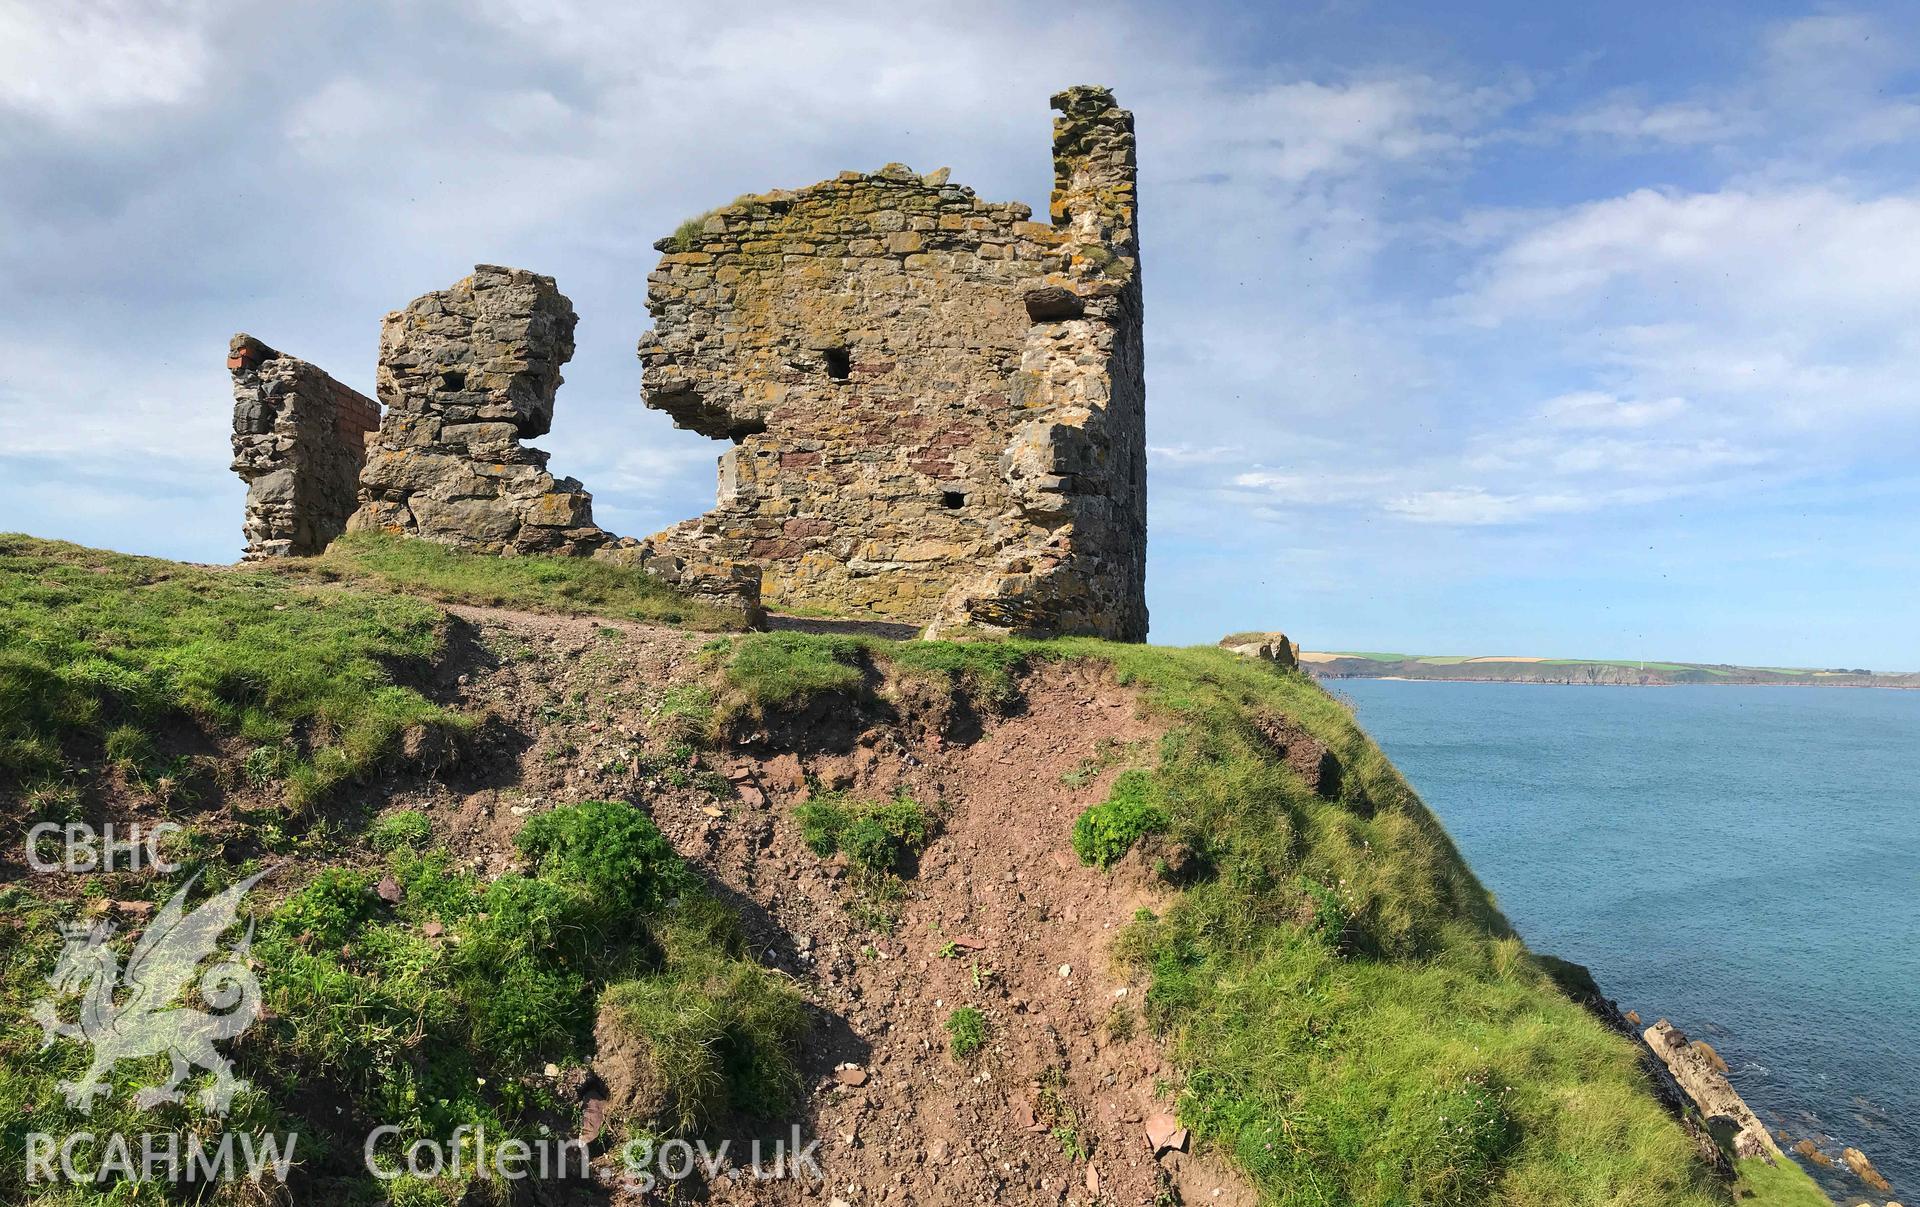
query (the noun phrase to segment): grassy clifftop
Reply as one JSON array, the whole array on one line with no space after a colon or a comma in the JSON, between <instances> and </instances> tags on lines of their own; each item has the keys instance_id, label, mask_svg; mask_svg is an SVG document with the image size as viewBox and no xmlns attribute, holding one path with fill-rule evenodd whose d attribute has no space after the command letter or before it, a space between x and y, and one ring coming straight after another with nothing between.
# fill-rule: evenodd
<instances>
[{"instance_id":1,"label":"grassy clifftop","mask_svg":"<svg viewBox=\"0 0 1920 1207\"><path fill-rule=\"evenodd\" d=\"M511 716L531 711L597 731L612 721L557 687L533 709L481 711L470 683L517 654L463 655L446 611L410 592L553 612L660 621L677 605L617 574L578 584L572 567L357 545L274 573L205 569L0 536L0 818L12 834L37 820L177 819L188 828L177 849L216 885L278 867L293 883L260 906L258 955L273 1017L235 1051L258 1088L224 1127L291 1126L313 1140L309 1181L333 1201L455 1202L469 1187L454 1182L375 1184L353 1173L358 1124L397 1121L403 1143L479 1122L501 1134L577 1133L590 1106L564 1088L593 1058L600 1014L644 1034L661 1078L690 1087L664 1126L679 1129L726 1111L775 1118L796 1108L809 1044L847 1023L812 985L770 976L696 846L669 849L638 787L614 801L528 798L507 870L478 875L451 816L413 808L462 773L497 792ZM1140 1017L1172 1061L1164 1101L1268 1203L1726 1204L1824 1202L1795 1168L1748 1170L1738 1187L1716 1181L1654 1094L1633 1046L1568 998L1513 931L1423 804L1340 705L1304 677L1210 648L1180 650L1085 641L924 643L779 633L676 639L675 654L624 684L654 700L629 765L650 767L713 818L739 806L702 758L753 758L755 735L916 695L963 701L996 726L1022 726L1027 685L1057 667L1088 668L1131 696L1160 738L1116 755L1110 796L1056 836L1099 869L1137 842L1156 850L1154 903L1100 942L1146 991ZM54 1083L76 1072L71 1048L44 1049L26 1006L45 990L58 920L97 917L115 899L162 900L174 885L124 874L41 883L7 851L0 930L0 1198L36 1202L133 1201L20 1181L21 1139L30 1125L73 1125ZM589 757L573 743L546 740L555 785L581 783ZM217 1133L222 1123L188 1105L162 1108L164 1124ZM122 1089L153 1069L152 1059L116 1073ZM105 1121L142 1128L122 1102Z\"/></svg>"}]
</instances>

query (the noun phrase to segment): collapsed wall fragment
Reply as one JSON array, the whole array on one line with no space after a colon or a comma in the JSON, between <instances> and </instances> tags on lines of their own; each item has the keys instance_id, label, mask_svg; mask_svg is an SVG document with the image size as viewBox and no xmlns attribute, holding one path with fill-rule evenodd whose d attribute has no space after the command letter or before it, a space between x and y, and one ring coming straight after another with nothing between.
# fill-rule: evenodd
<instances>
[{"instance_id":1,"label":"collapsed wall fragment","mask_svg":"<svg viewBox=\"0 0 1920 1207\"><path fill-rule=\"evenodd\" d=\"M601 530L592 520L591 497L574 478L555 479L547 469L548 454L520 442L550 431L561 368L572 356L576 315L551 278L517 269L480 264L470 276L386 316L382 326L376 388L387 410L304 362L280 354L248 336L235 336L228 361L235 383L234 469L249 482L247 558L319 554L342 530L377 531L424 539L479 553L593 556L661 578L695 601L742 612L750 626L763 623L757 572L717 557L660 550Z\"/></svg>"},{"instance_id":2,"label":"collapsed wall fragment","mask_svg":"<svg viewBox=\"0 0 1920 1207\"><path fill-rule=\"evenodd\" d=\"M231 338L227 362L234 390L232 468L247 484L243 561L317 554L343 531L357 504L358 481L364 460L366 436L381 421L378 405L306 361L280 353L244 332Z\"/></svg>"},{"instance_id":3,"label":"collapsed wall fragment","mask_svg":"<svg viewBox=\"0 0 1920 1207\"><path fill-rule=\"evenodd\" d=\"M561 366L572 357L576 314L552 278L517 269L478 264L473 273L448 289L427 294L383 320L376 388L387 409L360 477L360 505L348 528L419 537L477 552L591 554L613 538L593 523L590 496L574 478L556 480L545 468L550 454L520 443L550 431Z\"/></svg>"},{"instance_id":4,"label":"collapsed wall fragment","mask_svg":"<svg viewBox=\"0 0 1920 1207\"><path fill-rule=\"evenodd\" d=\"M1053 222L1032 223L1027 206L985 203L940 172L922 177L897 164L799 189L739 199L655 245L665 253L648 283L655 328L641 340L644 401L689 429L727 440L715 510L648 539L653 554L755 567L767 597L783 607L927 625L929 632L1084 633L1125 640L1144 640L1145 442L1133 122L1105 88L1075 87L1055 96Z\"/></svg>"}]
</instances>

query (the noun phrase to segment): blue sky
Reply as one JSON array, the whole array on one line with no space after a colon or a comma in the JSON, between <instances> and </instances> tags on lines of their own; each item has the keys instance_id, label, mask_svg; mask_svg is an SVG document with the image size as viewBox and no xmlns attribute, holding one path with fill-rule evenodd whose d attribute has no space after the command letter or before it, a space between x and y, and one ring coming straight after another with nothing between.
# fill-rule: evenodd
<instances>
[{"instance_id":1,"label":"blue sky","mask_svg":"<svg viewBox=\"0 0 1920 1207\"><path fill-rule=\"evenodd\" d=\"M582 317L549 448L557 470L586 482L605 526L643 536L710 504L717 446L640 407L636 356L654 238L729 197L899 160L925 171L944 165L986 197L1043 203L1050 183L1046 95L1069 82L1110 83L1139 118L1148 339L1153 639L1187 643L1245 627L1282 627L1312 648L1639 657L1919 669L1920 453L1920 16L1913 5L1327 3L1264 9L1164 6L639 4L577 0L313 4L0 2L0 527L193 560L228 561L239 551L242 486L228 472L227 336L244 329L370 392L380 315L489 261L554 274Z\"/></svg>"}]
</instances>

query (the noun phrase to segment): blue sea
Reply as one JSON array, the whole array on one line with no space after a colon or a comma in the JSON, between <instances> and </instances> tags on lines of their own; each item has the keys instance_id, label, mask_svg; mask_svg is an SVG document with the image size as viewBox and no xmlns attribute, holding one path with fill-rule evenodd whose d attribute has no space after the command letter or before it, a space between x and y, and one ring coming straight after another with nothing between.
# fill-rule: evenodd
<instances>
[{"instance_id":1,"label":"blue sea","mask_svg":"<svg viewBox=\"0 0 1920 1207\"><path fill-rule=\"evenodd\" d=\"M1907 1203L1920 1197L1920 691L1714 686L1651 688L1358 680L1328 681L1435 811L1531 947L1588 965L1608 995L1651 1022L1664 1015L1692 1037L1708 1039L1727 1061L1736 1087L1770 1126L1821 1139L1837 1162L1842 1144L1865 1151ZM1810 1169L1842 1203L1859 1200L1865 1189L1851 1174Z\"/></svg>"}]
</instances>

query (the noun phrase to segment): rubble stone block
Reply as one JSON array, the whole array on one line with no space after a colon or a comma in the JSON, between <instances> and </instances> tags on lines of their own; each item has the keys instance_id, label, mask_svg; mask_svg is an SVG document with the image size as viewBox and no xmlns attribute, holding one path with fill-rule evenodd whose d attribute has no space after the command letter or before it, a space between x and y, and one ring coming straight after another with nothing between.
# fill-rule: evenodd
<instances>
[{"instance_id":1,"label":"rubble stone block","mask_svg":"<svg viewBox=\"0 0 1920 1207\"><path fill-rule=\"evenodd\" d=\"M388 315L382 324L377 389L388 410L360 480L360 507L349 526L423 538L477 552L587 555L613 539L592 522L590 495L573 479L556 480L546 468L547 454L519 442L550 432L562 366L573 356L576 313L551 278L518 269L479 264L470 276Z\"/></svg>"}]
</instances>

